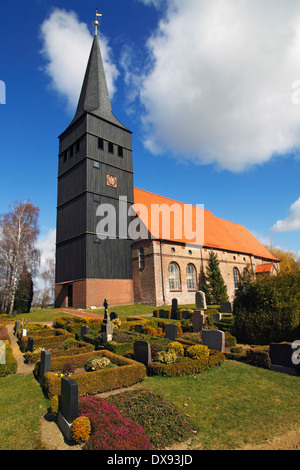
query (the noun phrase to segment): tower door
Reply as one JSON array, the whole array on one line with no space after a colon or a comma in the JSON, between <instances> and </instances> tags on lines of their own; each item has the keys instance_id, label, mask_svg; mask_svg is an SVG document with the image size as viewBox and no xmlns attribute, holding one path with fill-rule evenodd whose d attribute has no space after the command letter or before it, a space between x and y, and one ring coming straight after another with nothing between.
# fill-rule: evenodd
<instances>
[{"instance_id":1,"label":"tower door","mask_svg":"<svg viewBox=\"0 0 300 470\"><path fill-rule=\"evenodd\" d=\"M68 307L73 307L73 284L69 284L71 285L68 285Z\"/></svg>"}]
</instances>

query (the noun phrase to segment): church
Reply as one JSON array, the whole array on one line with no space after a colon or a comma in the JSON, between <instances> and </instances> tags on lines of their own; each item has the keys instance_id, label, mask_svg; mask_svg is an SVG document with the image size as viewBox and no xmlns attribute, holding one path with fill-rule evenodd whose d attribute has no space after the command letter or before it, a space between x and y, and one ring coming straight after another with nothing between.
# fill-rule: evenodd
<instances>
[{"instance_id":1,"label":"church","mask_svg":"<svg viewBox=\"0 0 300 470\"><path fill-rule=\"evenodd\" d=\"M214 216L210 211L200 206L192 206L133 187L133 168L132 132L115 117L112 110L95 22L95 34L75 115L71 123L59 138L56 256L55 307L89 308L93 306L102 308L104 299L108 299L110 305L127 305L141 303L157 306L170 305L173 298L177 298L179 304L195 304L195 294L201 287L202 276L206 269L210 251L214 251L217 255L230 300L233 300L240 276L248 269L257 274L262 273L276 274L279 269L279 262L245 227Z\"/></svg>"}]
</instances>

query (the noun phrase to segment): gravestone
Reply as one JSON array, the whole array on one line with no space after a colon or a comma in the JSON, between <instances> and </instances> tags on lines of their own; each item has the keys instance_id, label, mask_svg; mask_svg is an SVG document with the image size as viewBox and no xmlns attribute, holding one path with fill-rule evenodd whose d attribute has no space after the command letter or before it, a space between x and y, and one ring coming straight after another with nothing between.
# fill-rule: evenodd
<instances>
[{"instance_id":1,"label":"gravestone","mask_svg":"<svg viewBox=\"0 0 300 470\"><path fill-rule=\"evenodd\" d=\"M202 291L197 291L195 297L196 309L205 310L207 309L206 297L204 292Z\"/></svg>"},{"instance_id":2,"label":"gravestone","mask_svg":"<svg viewBox=\"0 0 300 470\"><path fill-rule=\"evenodd\" d=\"M33 347L34 339L33 337L29 337L28 339L27 346L27 351L32 352L33 352Z\"/></svg>"},{"instance_id":3,"label":"gravestone","mask_svg":"<svg viewBox=\"0 0 300 470\"><path fill-rule=\"evenodd\" d=\"M135 325L135 332L140 333L144 332L143 331L143 325Z\"/></svg>"},{"instance_id":4,"label":"gravestone","mask_svg":"<svg viewBox=\"0 0 300 470\"><path fill-rule=\"evenodd\" d=\"M19 321L17 321L16 320L14 329L14 333L16 336L19 330L20 326L20 325Z\"/></svg>"},{"instance_id":5,"label":"gravestone","mask_svg":"<svg viewBox=\"0 0 300 470\"><path fill-rule=\"evenodd\" d=\"M165 337L171 340L175 340L177 338L178 332L178 326L176 325L171 324L167 324L166 326L165 333Z\"/></svg>"},{"instance_id":6,"label":"gravestone","mask_svg":"<svg viewBox=\"0 0 300 470\"><path fill-rule=\"evenodd\" d=\"M221 308L221 312L224 313L228 313L232 314L233 310L233 306L232 303L228 302L226 302L222 304Z\"/></svg>"},{"instance_id":7,"label":"gravestone","mask_svg":"<svg viewBox=\"0 0 300 470\"><path fill-rule=\"evenodd\" d=\"M175 320L177 319L178 305L178 301L175 297L173 300L172 298L172 304L171 315L171 319L175 319Z\"/></svg>"},{"instance_id":8,"label":"gravestone","mask_svg":"<svg viewBox=\"0 0 300 470\"><path fill-rule=\"evenodd\" d=\"M137 362L141 362L142 363L147 367L149 363L153 362L152 361L151 352L151 348L149 343L144 341L138 341L134 342L134 357Z\"/></svg>"},{"instance_id":9,"label":"gravestone","mask_svg":"<svg viewBox=\"0 0 300 470\"><path fill-rule=\"evenodd\" d=\"M193 315L192 317L193 331L194 333L201 332L203 329L206 322L206 316L202 310L195 310Z\"/></svg>"},{"instance_id":10,"label":"gravestone","mask_svg":"<svg viewBox=\"0 0 300 470\"><path fill-rule=\"evenodd\" d=\"M113 331L113 325L110 321L110 320L108 316L108 303L106 298L103 303L105 310L104 319L101 328L102 339L104 343L112 341Z\"/></svg>"},{"instance_id":11,"label":"gravestone","mask_svg":"<svg viewBox=\"0 0 300 470\"><path fill-rule=\"evenodd\" d=\"M25 336L27 336L27 329L22 329L22 337Z\"/></svg>"},{"instance_id":12,"label":"gravestone","mask_svg":"<svg viewBox=\"0 0 300 470\"><path fill-rule=\"evenodd\" d=\"M111 321L117 319L118 317L117 313L115 312L111 312L110 315L110 319Z\"/></svg>"},{"instance_id":13,"label":"gravestone","mask_svg":"<svg viewBox=\"0 0 300 470\"><path fill-rule=\"evenodd\" d=\"M89 326L85 325L81 325L81 338L82 340L84 336L88 334L89 334L90 330Z\"/></svg>"},{"instance_id":14,"label":"gravestone","mask_svg":"<svg viewBox=\"0 0 300 470\"><path fill-rule=\"evenodd\" d=\"M271 361L271 365L270 369L274 371L285 373L291 375L296 375L300 373L300 371L292 361L292 357L294 352L295 352L290 343L270 343L270 349L269 353Z\"/></svg>"},{"instance_id":15,"label":"gravestone","mask_svg":"<svg viewBox=\"0 0 300 470\"><path fill-rule=\"evenodd\" d=\"M217 321L217 322L222 320L222 314L220 313L213 313L212 315L213 321Z\"/></svg>"},{"instance_id":16,"label":"gravestone","mask_svg":"<svg viewBox=\"0 0 300 470\"><path fill-rule=\"evenodd\" d=\"M58 424L65 437L70 441L72 440L71 431L71 427L72 423L79 415L79 396L78 383L74 379L67 377L63 377L61 380L61 409L58 414Z\"/></svg>"},{"instance_id":17,"label":"gravestone","mask_svg":"<svg viewBox=\"0 0 300 470\"><path fill-rule=\"evenodd\" d=\"M42 383L44 378L44 375L45 373L50 371L51 365L51 351L46 350L42 350L44 351L41 351L41 355L39 367L39 382Z\"/></svg>"},{"instance_id":18,"label":"gravestone","mask_svg":"<svg viewBox=\"0 0 300 470\"><path fill-rule=\"evenodd\" d=\"M0 364L6 364L6 345L4 341L0 340Z\"/></svg>"},{"instance_id":19,"label":"gravestone","mask_svg":"<svg viewBox=\"0 0 300 470\"><path fill-rule=\"evenodd\" d=\"M217 330L202 330L202 335L203 345L205 345L210 349L218 350L219 351L223 352L225 349L225 334L223 331Z\"/></svg>"}]
</instances>

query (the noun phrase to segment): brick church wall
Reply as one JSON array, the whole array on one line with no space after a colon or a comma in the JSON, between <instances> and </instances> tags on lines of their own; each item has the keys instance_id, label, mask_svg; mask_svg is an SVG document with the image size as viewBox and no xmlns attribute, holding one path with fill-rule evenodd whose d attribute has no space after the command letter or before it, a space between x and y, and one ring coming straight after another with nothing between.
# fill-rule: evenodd
<instances>
[{"instance_id":1,"label":"brick church wall","mask_svg":"<svg viewBox=\"0 0 300 470\"><path fill-rule=\"evenodd\" d=\"M201 285L203 269L206 271L208 264L209 252L214 251L217 255L222 276L227 287L228 294L230 301L233 301L236 292L234 282L233 269L237 268L241 277L245 268L249 270L255 270L256 266L268 261L249 255L218 250L212 250L208 248L201 248L194 246L186 246L178 243L166 242L160 244L160 241L150 240L134 244L132 252L133 266L133 275L134 297L136 303L144 303L158 306L171 304L173 298L177 298L180 304L195 304L195 294ZM170 290L169 285L169 275L168 270L170 262L174 262L178 265L180 273L180 287L176 290ZM192 264L195 268L196 272L196 289L188 289L187 284L187 276L186 272L188 264ZM145 265L143 269L139 269L139 248L143 246L145 257Z\"/></svg>"}]
</instances>

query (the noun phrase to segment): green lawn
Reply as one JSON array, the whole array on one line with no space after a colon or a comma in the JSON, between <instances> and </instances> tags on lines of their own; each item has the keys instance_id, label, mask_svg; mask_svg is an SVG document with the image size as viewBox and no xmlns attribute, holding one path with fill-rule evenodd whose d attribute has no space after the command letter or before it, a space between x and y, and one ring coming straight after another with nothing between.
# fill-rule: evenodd
<instances>
[{"instance_id":1,"label":"green lawn","mask_svg":"<svg viewBox=\"0 0 300 470\"><path fill-rule=\"evenodd\" d=\"M190 449L226 450L242 448L246 445L263 444L266 440L300 428L300 396L299 392L300 378L286 375L254 367L233 361L226 361L224 365L194 376L173 378L149 377L139 385L161 396L177 405L187 415L197 433L193 438ZM38 383L32 376L22 376L18 374L0 380L0 450L11 450L36 449L40 436L39 419L46 414L49 403L45 398Z\"/></svg>"},{"instance_id":2,"label":"green lawn","mask_svg":"<svg viewBox=\"0 0 300 470\"><path fill-rule=\"evenodd\" d=\"M286 375L240 363L235 361L226 361L224 365L210 370L196 376L174 378L152 377L143 382L144 387L176 404L185 413L189 415L194 428L197 432L192 442L191 449L227 450L241 448L248 444L256 445L263 444L266 440L283 434L294 429L300 429L300 395L299 391L300 383L300 378Z\"/></svg>"},{"instance_id":3,"label":"green lawn","mask_svg":"<svg viewBox=\"0 0 300 470\"><path fill-rule=\"evenodd\" d=\"M28 450L35 449L38 445L38 441L40 438L40 418L47 413L48 402L45 398L37 381L31 375L25 376L18 374L0 379L0 450Z\"/></svg>"}]
</instances>

